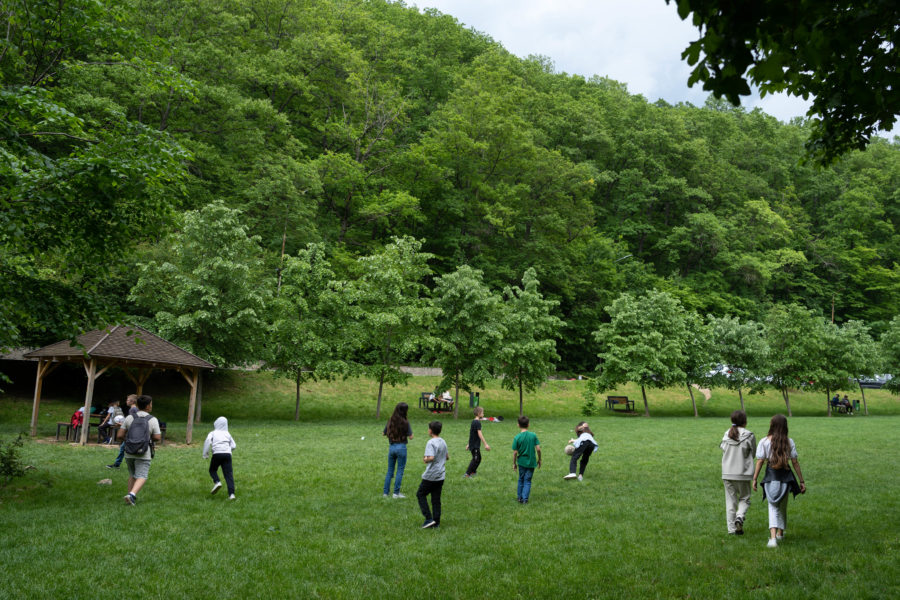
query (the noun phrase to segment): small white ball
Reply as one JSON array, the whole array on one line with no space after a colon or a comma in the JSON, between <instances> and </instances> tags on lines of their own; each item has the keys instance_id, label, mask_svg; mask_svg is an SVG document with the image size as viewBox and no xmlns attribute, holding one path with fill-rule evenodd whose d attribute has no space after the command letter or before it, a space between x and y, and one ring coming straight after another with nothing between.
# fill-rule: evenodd
<instances>
[{"instance_id":1,"label":"small white ball","mask_svg":"<svg viewBox=\"0 0 900 600\"><path fill-rule=\"evenodd\" d=\"M363 436L362 435L361 440L365 440L365 436Z\"/></svg>"}]
</instances>

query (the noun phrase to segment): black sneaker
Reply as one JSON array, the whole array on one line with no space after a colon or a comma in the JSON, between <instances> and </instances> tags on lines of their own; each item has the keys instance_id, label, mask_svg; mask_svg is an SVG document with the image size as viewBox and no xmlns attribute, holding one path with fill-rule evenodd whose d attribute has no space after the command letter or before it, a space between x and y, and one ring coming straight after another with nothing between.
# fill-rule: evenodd
<instances>
[{"instance_id":1,"label":"black sneaker","mask_svg":"<svg viewBox=\"0 0 900 600\"><path fill-rule=\"evenodd\" d=\"M129 493L124 496L125 503L129 505L134 506L136 501L136 497L133 493Z\"/></svg>"},{"instance_id":2,"label":"black sneaker","mask_svg":"<svg viewBox=\"0 0 900 600\"><path fill-rule=\"evenodd\" d=\"M110 465L106 465L106 468L111 469L116 469L120 468L120 465L112 464L108 464Z\"/></svg>"},{"instance_id":3,"label":"black sneaker","mask_svg":"<svg viewBox=\"0 0 900 600\"><path fill-rule=\"evenodd\" d=\"M423 525L422 527L423 529L428 528L436 527L437 523L433 520L426 520Z\"/></svg>"},{"instance_id":4,"label":"black sneaker","mask_svg":"<svg viewBox=\"0 0 900 600\"><path fill-rule=\"evenodd\" d=\"M737 535L742 535L744 534L743 527L743 520L739 519L735 520L735 532L733 532Z\"/></svg>"}]
</instances>

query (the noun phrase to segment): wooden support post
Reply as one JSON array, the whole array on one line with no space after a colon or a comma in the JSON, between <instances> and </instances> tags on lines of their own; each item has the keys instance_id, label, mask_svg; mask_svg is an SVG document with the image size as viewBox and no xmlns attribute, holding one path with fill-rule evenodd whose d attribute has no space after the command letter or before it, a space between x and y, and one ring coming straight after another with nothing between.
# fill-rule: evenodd
<instances>
[{"instance_id":1,"label":"wooden support post","mask_svg":"<svg viewBox=\"0 0 900 600\"><path fill-rule=\"evenodd\" d=\"M31 435L32 437L36 436L36 429L39 411L39 407L45 366L49 364L50 360L39 359L37 367L37 371L35 388L31 424Z\"/></svg>"},{"instance_id":2,"label":"wooden support post","mask_svg":"<svg viewBox=\"0 0 900 600\"><path fill-rule=\"evenodd\" d=\"M91 407L95 381L97 376L96 364L96 360L92 356L89 363L84 365L87 374L88 380L85 398L83 421L79 443L82 446L86 444L90 426L90 411Z\"/></svg>"},{"instance_id":3,"label":"wooden support post","mask_svg":"<svg viewBox=\"0 0 900 600\"><path fill-rule=\"evenodd\" d=\"M203 380L202 371L197 370L197 393L196 410L194 418L194 424L200 424L202 417L202 411L203 389Z\"/></svg>"},{"instance_id":4,"label":"wooden support post","mask_svg":"<svg viewBox=\"0 0 900 600\"><path fill-rule=\"evenodd\" d=\"M179 371L191 387L190 399L186 433L186 443L189 444L192 442L192 437L193 423L196 405L199 375L199 369L195 368L189 371L185 368L178 368Z\"/></svg>"}]
</instances>

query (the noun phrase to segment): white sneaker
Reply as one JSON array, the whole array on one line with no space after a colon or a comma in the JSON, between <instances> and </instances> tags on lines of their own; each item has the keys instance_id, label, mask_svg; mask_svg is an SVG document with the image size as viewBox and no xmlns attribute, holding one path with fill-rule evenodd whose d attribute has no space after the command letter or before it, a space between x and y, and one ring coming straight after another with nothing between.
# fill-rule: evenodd
<instances>
[{"instance_id":1,"label":"white sneaker","mask_svg":"<svg viewBox=\"0 0 900 600\"><path fill-rule=\"evenodd\" d=\"M213 487L210 493L212 494L216 494L222 486L222 482L216 482Z\"/></svg>"},{"instance_id":2,"label":"white sneaker","mask_svg":"<svg viewBox=\"0 0 900 600\"><path fill-rule=\"evenodd\" d=\"M394 493L393 496L394 499L402 499L407 497L404 494L400 493Z\"/></svg>"},{"instance_id":3,"label":"white sneaker","mask_svg":"<svg viewBox=\"0 0 900 600\"><path fill-rule=\"evenodd\" d=\"M569 480L574 479L577 477L576 473L570 473L564 476L565 481L566 480Z\"/></svg>"},{"instance_id":4,"label":"white sneaker","mask_svg":"<svg viewBox=\"0 0 900 600\"><path fill-rule=\"evenodd\" d=\"M228 498L230 500L234 500L236 499L235 494L230 494Z\"/></svg>"},{"instance_id":5,"label":"white sneaker","mask_svg":"<svg viewBox=\"0 0 900 600\"><path fill-rule=\"evenodd\" d=\"M388 498L391 496L387 493L384 493L383 496L383 498Z\"/></svg>"},{"instance_id":6,"label":"white sneaker","mask_svg":"<svg viewBox=\"0 0 900 600\"><path fill-rule=\"evenodd\" d=\"M776 538L775 538L778 543L781 543L783 539L784 536L782 535L780 536L776 535Z\"/></svg>"},{"instance_id":7,"label":"white sneaker","mask_svg":"<svg viewBox=\"0 0 900 600\"><path fill-rule=\"evenodd\" d=\"M777 542L775 538L770 538L767 543L767 547L772 548L777 547Z\"/></svg>"},{"instance_id":8,"label":"white sneaker","mask_svg":"<svg viewBox=\"0 0 900 600\"><path fill-rule=\"evenodd\" d=\"M578 482L583 480L583 477L580 473L577 477Z\"/></svg>"}]
</instances>

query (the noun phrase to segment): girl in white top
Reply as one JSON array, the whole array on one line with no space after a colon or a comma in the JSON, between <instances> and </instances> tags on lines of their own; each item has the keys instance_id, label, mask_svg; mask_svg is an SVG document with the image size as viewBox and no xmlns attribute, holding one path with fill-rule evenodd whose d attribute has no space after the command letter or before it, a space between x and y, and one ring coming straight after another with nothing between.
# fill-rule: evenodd
<instances>
[{"instance_id":1,"label":"girl in white top","mask_svg":"<svg viewBox=\"0 0 900 600\"><path fill-rule=\"evenodd\" d=\"M726 498L726 521L729 534L743 535L743 523L751 502L751 481L754 469L754 456L756 452L756 440L754 434L746 429L747 417L745 411L737 410L731 414L731 427L725 432L719 447L723 451L722 464L722 477Z\"/></svg>"},{"instance_id":2,"label":"girl in white top","mask_svg":"<svg viewBox=\"0 0 900 600\"><path fill-rule=\"evenodd\" d=\"M575 445L575 450L571 456L569 472L563 479L569 480L577 478L581 482L587 464L592 453L599 446L593 436L587 422L582 421L576 426L575 431L578 437L575 439L570 439L569 443ZM576 468L579 458L581 459L579 471L576 475Z\"/></svg>"},{"instance_id":3,"label":"girl in white top","mask_svg":"<svg viewBox=\"0 0 900 600\"><path fill-rule=\"evenodd\" d=\"M232 450L236 447L236 443L228 431L228 421L223 415L214 421L214 430L209 433L204 443L203 458L207 458L211 451L212 455L209 469L209 473L214 483L211 494L216 494L222 486L218 476L218 469L221 467L226 483L230 501L235 499L235 486L233 477L232 458Z\"/></svg>"},{"instance_id":4,"label":"girl in white top","mask_svg":"<svg viewBox=\"0 0 900 600\"><path fill-rule=\"evenodd\" d=\"M778 414L771 419L768 436L760 442L756 454L757 459L753 476L753 489L757 490L757 480L763 463L767 462L766 473L763 482L764 497L768 500L770 537L767 547L776 547L783 538L786 527L787 496L789 491L795 496L799 493L805 493L806 487L798 460L798 456L794 442L788 435L787 419L784 415ZM796 472L796 480L789 464L789 460Z\"/></svg>"}]
</instances>

